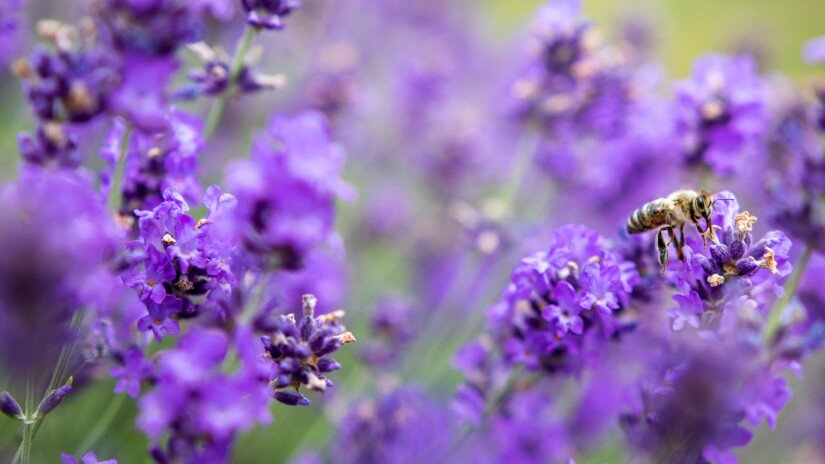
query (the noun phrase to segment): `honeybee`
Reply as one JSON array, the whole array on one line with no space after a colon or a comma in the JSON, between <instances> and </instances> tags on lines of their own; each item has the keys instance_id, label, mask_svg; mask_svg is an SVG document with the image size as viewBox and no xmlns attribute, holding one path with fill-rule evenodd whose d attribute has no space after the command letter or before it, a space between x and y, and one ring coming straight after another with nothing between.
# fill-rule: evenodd
<instances>
[{"instance_id":1,"label":"honeybee","mask_svg":"<svg viewBox=\"0 0 825 464\"><path fill-rule=\"evenodd\" d=\"M631 234L641 233L658 228L656 241L659 254L658 261L661 267L661 272L663 276L669 260L668 245L675 244L678 259L684 261L683 247L685 243L684 226L691 221L700 233L705 248L707 248L707 240L717 243L711 219L711 213L714 201L711 193L705 190L680 190L670 194L665 198L660 198L647 203L633 212L627 222L627 232ZM704 219L706 226L704 231L699 223L700 219ZM665 242L665 232L669 237L669 242ZM679 232L678 241L676 235L676 228Z\"/></svg>"}]
</instances>

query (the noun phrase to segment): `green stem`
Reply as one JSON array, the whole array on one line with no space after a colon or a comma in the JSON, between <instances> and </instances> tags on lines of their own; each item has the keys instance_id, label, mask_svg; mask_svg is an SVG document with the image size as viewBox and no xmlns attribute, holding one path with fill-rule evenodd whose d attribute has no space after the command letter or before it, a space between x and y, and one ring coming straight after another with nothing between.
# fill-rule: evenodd
<instances>
[{"instance_id":1,"label":"green stem","mask_svg":"<svg viewBox=\"0 0 825 464\"><path fill-rule=\"evenodd\" d=\"M765 339L769 341L773 340L779 330L783 312L792 299L796 292L800 283L806 267L813 253L813 247L807 244L790 278L786 283L783 296L775 305L770 312L765 328Z\"/></svg>"},{"instance_id":2,"label":"green stem","mask_svg":"<svg viewBox=\"0 0 825 464\"><path fill-rule=\"evenodd\" d=\"M208 140L214 134L226 108L232 88L236 82L243 67L244 61L258 31L257 27L247 26L243 35L237 47L232 61L230 65L229 76L229 80L227 88L218 98L211 107L206 120L204 131L205 136Z\"/></svg>"},{"instance_id":3,"label":"green stem","mask_svg":"<svg viewBox=\"0 0 825 464\"><path fill-rule=\"evenodd\" d=\"M105 411L101 415L91 431L87 435L79 447L75 450L75 455L82 455L92 449L117 416L125 402L126 395L121 393L117 395L109 404Z\"/></svg>"},{"instance_id":4,"label":"green stem","mask_svg":"<svg viewBox=\"0 0 825 464\"><path fill-rule=\"evenodd\" d=\"M118 208L121 194L121 186L124 174L126 157L127 157L129 141L133 127L127 122L120 142L119 151L119 156L117 160L114 175L110 187L107 203L108 209L111 211L116 212Z\"/></svg>"}]
</instances>

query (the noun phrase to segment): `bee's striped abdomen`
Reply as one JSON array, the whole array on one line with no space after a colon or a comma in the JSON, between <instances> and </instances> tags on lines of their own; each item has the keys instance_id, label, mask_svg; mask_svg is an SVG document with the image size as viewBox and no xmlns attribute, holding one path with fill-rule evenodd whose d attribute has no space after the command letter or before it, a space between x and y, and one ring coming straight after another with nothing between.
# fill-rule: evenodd
<instances>
[{"instance_id":1,"label":"bee's striped abdomen","mask_svg":"<svg viewBox=\"0 0 825 464\"><path fill-rule=\"evenodd\" d=\"M648 203L637 209L632 213L627 222L627 231L632 234L644 232L663 225L667 224L668 215L667 200L663 199L658 199Z\"/></svg>"}]
</instances>

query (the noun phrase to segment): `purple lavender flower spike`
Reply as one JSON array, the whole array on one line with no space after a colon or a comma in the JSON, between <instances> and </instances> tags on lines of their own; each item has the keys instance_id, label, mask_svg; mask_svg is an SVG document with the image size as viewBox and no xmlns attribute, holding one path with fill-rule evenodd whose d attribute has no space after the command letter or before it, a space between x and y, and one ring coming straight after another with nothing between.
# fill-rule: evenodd
<instances>
[{"instance_id":1,"label":"purple lavender flower spike","mask_svg":"<svg viewBox=\"0 0 825 464\"><path fill-rule=\"evenodd\" d=\"M580 335L584 329L584 322L580 314L582 308L577 297L575 288L567 282L557 282L554 288L557 304L552 304L543 310L542 314L545 319L550 322L554 322L556 326L556 336L563 337L569 332Z\"/></svg>"},{"instance_id":2,"label":"purple lavender flower spike","mask_svg":"<svg viewBox=\"0 0 825 464\"><path fill-rule=\"evenodd\" d=\"M97 456L93 451L89 451L89 452L82 456L79 460L73 456L63 453L61 455L61 459L63 464L117 464L117 461L115 459L111 459L102 461L98 460Z\"/></svg>"},{"instance_id":3,"label":"purple lavender flower spike","mask_svg":"<svg viewBox=\"0 0 825 464\"><path fill-rule=\"evenodd\" d=\"M284 28L283 18L290 14L301 6L301 0L241 0L241 4L247 13L247 23L257 28L273 30L279 30Z\"/></svg>"},{"instance_id":4,"label":"purple lavender flower spike","mask_svg":"<svg viewBox=\"0 0 825 464\"><path fill-rule=\"evenodd\" d=\"M171 295L167 295L159 304L152 299L144 300L149 314L138 320L137 327L139 331L144 332L151 330L153 333L157 342L161 342L164 335L175 335L179 333L180 327L176 319L171 317L181 312L182 306L182 301Z\"/></svg>"},{"instance_id":5,"label":"purple lavender flower spike","mask_svg":"<svg viewBox=\"0 0 825 464\"><path fill-rule=\"evenodd\" d=\"M167 292L163 284L175 277L176 273L175 269L165 253L159 251L153 246L147 247L147 255L144 270L133 270L126 273L122 277L124 285L138 290L140 294L140 298L158 304L162 303L167 296Z\"/></svg>"},{"instance_id":6,"label":"purple lavender flower spike","mask_svg":"<svg viewBox=\"0 0 825 464\"><path fill-rule=\"evenodd\" d=\"M305 254L312 248L328 240L331 236L335 197L352 198L353 191L340 177L345 153L339 144L333 142L324 116L317 112L305 112L292 117L277 115L271 118L266 130L256 136L253 143L251 160L237 163L231 166L228 175L229 186L238 199L237 217L234 222L235 231L245 248L269 264L290 269L300 268Z\"/></svg>"},{"instance_id":7,"label":"purple lavender flower spike","mask_svg":"<svg viewBox=\"0 0 825 464\"><path fill-rule=\"evenodd\" d=\"M673 300L677 302L678 306L669 310L668 313L673 319L672 329L679 332L686 324L694 328L699 328L700 324L699 315L704 312L704 305L697 292L691 290L687 295L677 294L672 296Z\"/></svg>"},{"instance_id":8,"label":"purple lavender flower spike","mask_svg":"<svg viewBox=\"0 0 825 464\"><path fill-rule=\"evenodd\" d=\"M768 122L766 103L766 83L758 76L755 62L748 56L727 56L710 54L697 58L690 78L678 83L676 89L676 131L682 142L683 150L682 157L689 166L705 166L722 177L739 171L746 155L758 149L757 143L766 133Z\"/></svg>"},{"instance_id":9,"label":"purple lavender flower spike","mask_svg":"<svg viewBox=\"0 0 825 464\"><path fill-rule=\"evenodd\" d=\"M237 88L241 93L248 94L266 90L273 90L284 86L285 78L281 75L271 75L260 73L253 69L254 62L250 60L242 65L234 82L230 82L230 58L222 51L213 49L203 42L199 42L188 47L203 61L203 68L191 69L188 73L188 78L192 82L176 92L178 97L184 99L192 99L202 95L213 96L224 94L232 88Z\"/></svg>"},{"instance_id":10,"label":"purple lavender flower spike","mask_svg":"<svg viewBox=\"0 0 825 464\"><path fill-rule=\"evenodd\" d=\"M77 137L69 131L65 125L49 122L39 124L34 136L22 133L18 135L18 149L22 158L27 162L34 165L47 167L52 166L71 169L78 167L81 163L82 159L77 149Z\"/></svg>"},{"instance_id":11,"label":"purple lavender flower spike","mask_svg":"<svg viewBox=\"0 0 825 464\"><path fill-rule=\"evenodd\" d=\"M137 398L140 393L142 381L151 378L154 374L154 364L145 358L141 350L134 348L130 348L123 356L123 360L122 365L113 366L110 370L110 376L119 379L114 389L115 394L124 392L132 398Z\"/></svg>"}]
</instances>

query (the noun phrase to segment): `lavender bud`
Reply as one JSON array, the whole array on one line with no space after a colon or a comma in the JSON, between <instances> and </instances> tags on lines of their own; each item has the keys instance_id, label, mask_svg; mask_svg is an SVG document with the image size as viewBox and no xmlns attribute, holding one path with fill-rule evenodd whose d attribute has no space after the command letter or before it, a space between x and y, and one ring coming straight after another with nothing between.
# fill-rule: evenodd
<instances>
[{"instance_id":1,"label":"lavender bud","mask_svg":"<svg viewBox=\"0 0 825 464\"><path fill-rule=\"evenodd\" d=\"M11 418L19 420L24 420L24 416L22 410L20 406L7 391L3 391L0 395L0 409L3 413Z\"/></svg>"},{"instance_id":2,"label":"lavender bud","mask_svg":"<svg viewBox=\"0 0 825 464\"><path fill-rule=\"evenodd\" d=\"M716 245L710 247L710 252L712 257L715 262L721 265L730 261L731 259L731 255L728 250L726 246L722 245Z\"/></svg>"},{"instance_id":3,"label":"lavender bud","mask_svg":"<svg viewBox=\"0 0 825 464\"><path fill-rule=\"evenodd\" d=\"M323 372L329 372L340 369L341 365L336 361L330 358L323 358L318 360L317 365L318 371Z\"/></svg>"},{"instance_id":4,"label":"lavender bud","mask_svg":"<svg viewBox=\"0 0 825 464\"><path fill-rule=\"evenodd\" d=\"M747 246L743 242L739 240L735 240L731 242L729 251L731 256L733 260L738 260L742 258L745 254L747 250Z\"/></svg>"},{"instance_id":5,"label":"lavender bud","mask_svg":"<svg viewBox=\"0 0 825 464\"><path fill-rule=\"evenodd\" d=\"M311 403L309 399L300 394L296 392L286 391L276 391L274 394L274 399L282 403L293 406L309 406Z\"/></svg>"},{"instance_id":6,"label":"lavender bud","mask_svg":"<svg viewBox=\"0 0 825 464\"><path fill-rule=\"evenodd\" d=\"M756 260L752 257L748 257L741 260L736 264L740 274L745 276L750 275L756 271L760 267Z\"/></svg>"},{"instance_id":7,"label":"lavender bud","mask_svg":"<svg viewBox=\"0 0 825 464\"><path fill-rule=\"evenodd\" d=\"M71 378L70 378L69 382L65 385L54 390L40 403L35 414L40 417L44 416L56 408L62 401L65 396L71 391L72 387L70 386Z\"/></svg>"}]
</instances>

